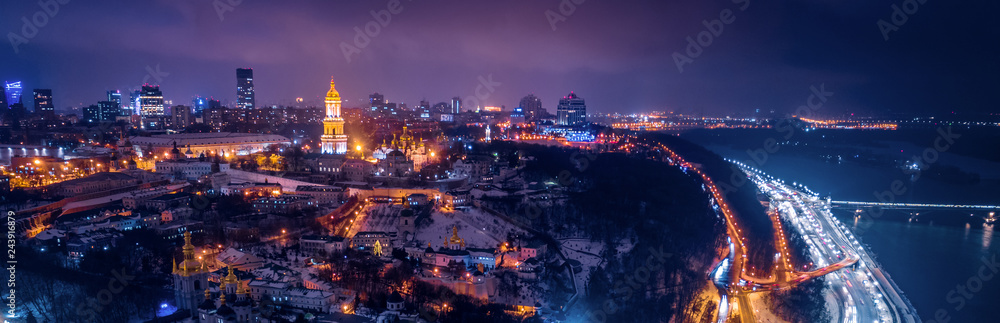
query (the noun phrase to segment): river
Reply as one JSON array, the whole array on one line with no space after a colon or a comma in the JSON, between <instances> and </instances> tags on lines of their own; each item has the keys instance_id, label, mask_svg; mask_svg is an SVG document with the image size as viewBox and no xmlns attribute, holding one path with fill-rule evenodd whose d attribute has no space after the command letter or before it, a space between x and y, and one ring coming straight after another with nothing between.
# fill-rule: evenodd
<instances>
[{"instance_id":1,"label":"river","mask_svg":"<svg viewBox=\"0 0 1000 323\"><path fill-rule=\"evenodd\" d=\"M994 305L1000 298L1000 275L984 264L984 259L991 262L1000 252L1000 235L993 235L994 226L983 224L984 211L907 210L890 212L874 221L858 236L914 306L924 322L944 322L946 317L952 322L979 322L994 321ZM909 189L897 201L935 203L1000 204L997 187L1000 164L942 152L941 162L980 174L982 181L976 184L947 182L932 177L914 178L891 166L879 166L860 163L832 161L807 154L778 151L767 156L767 161L757 164L759 169L788 182L799 182L823 196L830 196L835 200L876 201L873 192L888 190L893 180L903 179ZM688 138L725 157L740 160L752 160L745 150L754 148L723 144L725 138L699 142L696 138ZM874 154L892 153L913 154L922 151L917 147L904 143L890 143ZM835 212L844 224L856 223L851 211ZM910 216L921 213L911 221Z\"/></svg>"}]
</instances>

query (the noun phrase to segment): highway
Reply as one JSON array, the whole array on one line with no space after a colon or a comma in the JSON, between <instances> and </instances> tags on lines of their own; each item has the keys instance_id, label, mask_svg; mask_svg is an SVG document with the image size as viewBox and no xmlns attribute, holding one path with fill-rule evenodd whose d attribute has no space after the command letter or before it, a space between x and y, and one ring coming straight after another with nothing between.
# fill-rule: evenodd
<instances>
[{"instance_id":1,"label":"highway","mask_svg":"<svg viewBox=\"0 0 1000 323\"><path fill-rule=\"evenodd\" d=\"M743 171L769 198L772 209L768 211L776 231L774 243L777 250L775 267L767 279L750 276L746 272L745 238L718 186L694 164L689 163L662 143L642 142L631 136L635 143L645 143L651 148L666 153L665 161L686 171L693 171L700 177L706 190L711 193L714 207L725 217L730 252L710 273L711 280L720 290L719 322L725 321L735 310L742 322L758 322L755 312L747 296L751 293L783 289L823 275L839 304L830 310L841 310L836 316L843 322L920 322L912 307L901 295L852 234L830 212L829 199L820 199L816 194L804 187L796 188L738 162L727 160L739 166ZM794 229L806 239L812 263L802 268L792 268L787 233ZM792 223L793 228L784 228L779 217Z\"/></svg>"},{"instance_id":2,"label":"highway","mask_svg":"<svg viewBox=\"0 0 1000 323\"><path fill-rule=\"evenodd\" d=\"M792 281L796 283L808 278L825 275L827 284L831 287L835 297L841 303L839 317L841 322L920 322L913 310L894 288L892 284L852 233L830 213L830 204L827 200L785 184L781 181L737 163L771 200L771 207L784 219L792 223L792 228L783 228L787 230L796 230L806 241L812 263L808 268L795 268L799 272Z\"/></svg>"}]
</instances>

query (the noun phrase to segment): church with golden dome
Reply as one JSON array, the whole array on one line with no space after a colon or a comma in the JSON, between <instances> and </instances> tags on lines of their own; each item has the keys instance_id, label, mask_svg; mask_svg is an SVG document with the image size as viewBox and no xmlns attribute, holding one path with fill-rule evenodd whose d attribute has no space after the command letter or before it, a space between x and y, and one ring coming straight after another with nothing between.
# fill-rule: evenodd
<instances>
[{"instance_id":1,"label":"church with golden dome","mask_svg":"<svg viewBox=\"0 0 1000 323\"><path fill-rule=\"evenodd\" d=\"M329 92L328 90L325 101L326 111L326 115L323 121L324 131L321 137L321 153L326 154L337 154L342 155L347 153L347 137L344 131L344 126L345 122L341 113L341 105L342 101L338 91L336 90L334 81L331 79Z\"/></svg>"},{"instance_id":2,"label":"church with golden dome","mask_svg":"<svg viewBox=\"0 0 1000 323\"><path fill-rule=\"evenodd\" d=\"M191 236L190 232L185 232L183 236L185 244L182 248L183 258L182 262L178 265L174 259L172 272L174 285L175 303L179 309L193 310L197 307L201 300L200 296L203 291L208 288L208 279L210 275L210 271L204 262L199 262L195 257L195 248L191 242Z\"/></svg>"},{"instance_id":3,"label":"church with golden dome","mask_svg":"<svg viewBox=\"0 0 1000 323\"><path fill-rule=\"evenodd\" d=\"M186 311L196 318L198 323L235 322L241 323L260 322L261 318L248 286L236 276L232 266L228 266L228 275L219 279L218 295L217 299L213 298L212 290L209 284L209 277L213 274L205 262L198 261L195 257L195 248L192 244L190 231L184 233L183 260L179 265L174 260L172 273L174 282L175 301L179 310Z\"/></svg>"}]
</instances>

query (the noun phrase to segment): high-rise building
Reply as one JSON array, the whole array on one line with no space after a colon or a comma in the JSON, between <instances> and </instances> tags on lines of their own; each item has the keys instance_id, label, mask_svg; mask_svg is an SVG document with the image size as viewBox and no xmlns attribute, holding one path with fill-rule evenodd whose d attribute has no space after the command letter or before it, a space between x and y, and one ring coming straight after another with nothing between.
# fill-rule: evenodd
<instances>
[{"instance_id":1,"label":"high-rise building","mask_svg":"<svg viewBox=\"0 0 1000 323\"><path fill-rule=\"evenodd\" d=\"M91 105L83 108L83 118L82 122L90 124L98 123L100 118L100 109L98 105Z\"/></svg>"},{"instance_id":2,"label":"high-rise building","mask_svg":"<svg viewBox=\"0 0 1000 323\"><path fill-rule=\"evenodd\" d=\"M164 101L162 93L158 85L152 86L148 85L143 85L138 95L137 100L139 114L144 117L151 116L162 116L165 114Z\"/></svg>"},{"instance_id":3,"label":"high-rise building","mask_svg":"<svg viewBox=\"0 0 1000 323\"><path fill-rule=\"evenodd\" d=\"M112 91L107 91L107 101L116 102L120 107L122 104L122 95L120 91L118 90L114 90Z\"/></svg>"},{"instance_id":4,"label":"high-rise building","mask_svg":"<svg viewBox=\"0 0 1000 323\"><path fill-rule=\"evenodd\" d=\"M98 116L99 121L104 122L114 122L117 116L121 115L122 110L119 102L111 101L100 101L97 105L99 109Z\"/></svg>"},{"instance_id":5,"label":"high-rise building","mask_svg":"<svg viewBox=\"0 0 1000 323\"><path fill-rule=\"evenodd\" d=\"M376 92L370 95L369 98L370 107L372 108L372 112L380 108L382 108L386 105L386 101L383 95Z\"/></svg>"},{"instance_id":6,"label":"high-rise building","mask_svg":"<svg viewBox=\"0 0 1000 323\"><path fill-rule=\"evenodd\" d=\"M7 102L5 87L0 87L0 110L5 111L9 109L9 105Z\"/></svg>"},{"instance_id":7,"label":"high-rise building","mask_svg":"<svg viewBox=\"0 0 1000 323\"><path fill-rule=\"evenodd\" d=\"M179 105L171 107L171 127L175 129L182 129L192 124L193 124L192 113L191 107L182 105Z\"/></svg>"},{"instance_id":8,"label":"high-rise building","mask_svg":"<svg viewBox=\"0 0 1000 323\"><path fill-rule=\"evenodd\" d=\"M584 99L579 97L572 91L568 96L562 98L559 102L557 109L557 125L572 126L586 123L586 107Z\"/></svg>"},{"instance_id":9,"label":"high-rise building","mask_svg":"<svg viewBox=\"0 0 1000 323\"><path fill-rule=\"evenodd\" d=\"M347 150L347 137L344 133L344 120L341 115L341 98L338 91L336 90L334 81L331 78L330 88L327 94L325 102L326 108L326 116L323 121L324 125L324 131L321 137L321 152L324 154L346 154Z\"/></svg>"},{"instance_id":10,"label":"high-rise building","mask_svg":"<svg viewBox=\"0 0 1000 323\"><path fill-rule=\"evenodd\" d=\"M237 109L252 109L256 108L254 87L253 78L253 70L248 68L244 69L237 69Z\"/></svg>"},{"instance_id":11,"label":"high-rise building","mask_svg":"<svg viewBox=\"0 0 1000 323\"><path fill-rule=\"evenodd\" d=\"M425 100L421 100L415 111L419 117L419 118L424 119L429 119L433 113L429 102Z\"/></svg>"},{"instance_id":12,"label":"high-rise building","mask_svg":"<svg viewBox=\"0 0 1000 323\"><path fill-rule=\"evenodd\" d=\"M209 108L209 99L203 98L205 97L198 96L193 99L192 104L193 102L192 108L193 106L193 113L197 114L201 114L206 110Z\"/></svg>"},{"instance_id":13,"label":"high-rise building","mask_svg":"<svg viewBox=\"0 0 1000 323\"><path fill-rule=\"evenodd\" d=\"M132 111L131 115L138 115L140 112L140 102L141 90L133 90L130 94L130 99L127 105ZM125 109L125 107L122 108Z\"/></svg>"},{"instance_id":14,"label":"high-rise building","mask_svg":"<svg viewBox=\"0 0 1000 323\"><path fill-rule=\"evenodd\" d=\"M119 116L131 116L134 110L130 108L129 104L123 101L122 93L118 90L108 90L107 93L107 101L105 102L110 102L116 105L119 110L118 113Z\"/></svg>"},{"instance_id":15,"label":"high-rise building","mask_svg":"<svg viewBox=\"0 0 1000 323\"><path fill-rule=\"evenodd\" d=\"M13 82L5 82L6 103L9 107L15 104L21 103L22 91L21 81L17 81Z\"/></svg>"},{"instance_id":16,"label":"high-rise building","mask_svg":"<svg viewBox=\"0 0 1000 323\"><path fill-rule=\"evenodd\" d=\"M512 125L520 124L525 122L525 116L523 108L519 106L514 108L510 115L510 120Z\"/></svg>"},{"instance_id":17,"label":"high-rise building","mask_svg":"<svg viewBox=\"0 0 1000 323\"><path fill-rule=\"evenodd\" d=\"M34 109L35 113L43 116L43 117L51 117L55 115L53 102L52 101L52 89L33 89Z\"/></svg>"},{"instance_id":18,"label":"high-rise building","mask_svg":"<svg viewBox=\"0 0 1000 323\"><path fill-rule=\"evenodd\" d=\"M526 122L535 122L543 118L546 114L544 109L543 109L541 100L533 94L530 94L521 99L519 106L522 109L524 118Z\"/></svg>"},{"instance_id":19,"label":"high-rise building","mask_svg":"<svg viewBox=\"0 0 1000 323\"><path fill-rule=\"evenodd\" d=\"M451 101L451 106L452 110L451 113L458 114L461 112L461 99L458 97L454 97Z\"/></svg>"}]
</instances>

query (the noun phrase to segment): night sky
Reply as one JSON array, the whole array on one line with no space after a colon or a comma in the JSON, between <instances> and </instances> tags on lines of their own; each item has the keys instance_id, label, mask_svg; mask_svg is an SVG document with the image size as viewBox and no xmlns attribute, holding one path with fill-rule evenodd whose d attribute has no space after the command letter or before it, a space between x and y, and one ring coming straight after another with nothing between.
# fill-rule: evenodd
<instances>
[{"instance_id":1,"label":"night sky","mask_svg":"<svg viewBox=\"0 0 1000 323\"><path fill-rule=\"evenodd\" d=\"M354 45L355 29L375 20L369 11L386 10L388 1L274 1L244 0L220 16L214 5L228 5L231 0L69 1L16 52L9 41L0 50L0 80L24 80L26 99L32 88L51 88L59 111L103 101L105 90L136 88L145 79L161 85L166 99L189 105L194 96L216 97L232 107L236 94L235 68L253 67L258 105L289 104L297 97L318 105L333 75L347 107L359 106L371 92L382 92L389 101L414 105L424 98L433 103L474 95L481 76L500 83L482 104L516 106L522 96L534 92L553 113L558 99L572 91L585 98L591 112L636 112L656 110L712 114L745 114L757 109L790 113L809 98L811 85L821 85L834 94L817 113L828 116L873 112L970 113L997 112L997 95L1000 89L1000 31L995 17L1000 10L998 1L954 1L928 0L885 40L876 22L881 19L891 23L892 4L902 5L903 0L838 1L834 0L722 1L636 1L586 0L552 27L545 11L560 12L558 0L505 1L401 0L401 11L348 62L340 43ZM687 38L706 30L702 20L716 20L726 8L736 18L680 73L672 55L685 52ZM5 0L0 7L0 27L6 35L21 34L23 20L43 10L37 1ZM158 68L165 76L145 77Z\"/></svg>"}]
</instances>

